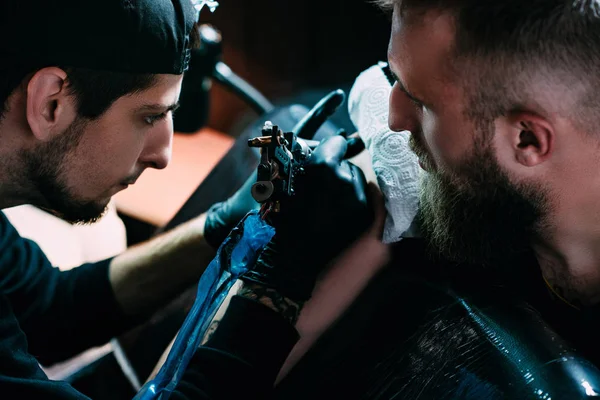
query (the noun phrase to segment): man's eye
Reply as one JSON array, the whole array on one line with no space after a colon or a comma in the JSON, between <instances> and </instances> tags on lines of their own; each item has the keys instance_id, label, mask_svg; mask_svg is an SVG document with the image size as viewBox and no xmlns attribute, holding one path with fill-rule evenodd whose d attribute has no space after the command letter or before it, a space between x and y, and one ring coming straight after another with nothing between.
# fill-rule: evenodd
<instances>
[{"instance_id":1,"label":"man's eye","mask_svg":"<svg viewBox=\"0 0 600 400\"><path fill-rule=\"evenodd\" d=\"M167 113L165 112L160 114L148 116L144 118L144 120L147 124L152 125L153 125L157 122L163 119L167 116Z\"/></svg>"}]
</instances>

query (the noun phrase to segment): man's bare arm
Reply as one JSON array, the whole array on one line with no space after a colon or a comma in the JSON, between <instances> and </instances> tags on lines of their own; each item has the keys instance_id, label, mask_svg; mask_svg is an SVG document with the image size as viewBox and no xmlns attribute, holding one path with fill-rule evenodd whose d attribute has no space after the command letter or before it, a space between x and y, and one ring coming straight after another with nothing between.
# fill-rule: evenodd
<instances>
[{"instance_id":1,"label":"man's bare arm","mask_svg":"<svg viewBox=\"0 0 600 400\"><path fill-rule=\"evenodd\" d=\"M178 227L147 242L134 246L112 260L110 267L110 280L117 300L126 314L136 317L145 317L167 303L191 285L197 281L215 255L213 248L205 241L203 236L205 216L201 216L185 223Z\"/></svg>"}]
</instances>

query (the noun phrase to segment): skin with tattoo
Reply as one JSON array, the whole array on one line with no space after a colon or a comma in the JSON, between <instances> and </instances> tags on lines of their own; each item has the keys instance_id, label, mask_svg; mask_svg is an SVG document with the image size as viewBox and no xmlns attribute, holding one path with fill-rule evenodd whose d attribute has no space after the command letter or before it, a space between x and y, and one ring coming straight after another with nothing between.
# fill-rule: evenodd
<instances>
[{"instance_id":1,"label":"skin with tattoo","mask_svg":"<svg viewBox=\"0 0 600 400\"><path fill-rule=\"evenodd\" d=\"M252 283L245 283L238 281L231 289L216 313L201 341L201 346L207 343L217 329L222 318L229 304L230 299L235 295L246 297L259 302L279 313L291 324L295 325L298 319L303 305L293 301L281 295L275 290ZM155 377L166 360L174 342L174 338L162 355L154 369L147 379L149 380Z\"/></svg>"},{"instance_id":2,"label":"skin with tattoo","mask_svg":"<svg viewBox=\"0 0 600 400\"><path fill-rule=\"evenodd\" d=\"M261 303L277 312L293 325L296 323L303 304L292 300L278 293L275 289L263 287L259 285L250 283L245 283L239 293L240 296L246 297Z\"/></svg>"},{"instance_id":3,"label":"skin with tattoo","mask_svg":"<svg viewBox=\"0 0 600 400\"><path fill-rule=\"evenodd\" d=\"M297 321L303 305L279 294L275 289L267 288L257 284L251 283L243 283L239 280L238 284L231 289L228 295L228 299L223 303L209 327L202 341L202 344L206 343L215 331L227 307L229 299L236 294L256 301L264 305L278 313L291 324L295 325Z\"/></svg>"}]
</instances>

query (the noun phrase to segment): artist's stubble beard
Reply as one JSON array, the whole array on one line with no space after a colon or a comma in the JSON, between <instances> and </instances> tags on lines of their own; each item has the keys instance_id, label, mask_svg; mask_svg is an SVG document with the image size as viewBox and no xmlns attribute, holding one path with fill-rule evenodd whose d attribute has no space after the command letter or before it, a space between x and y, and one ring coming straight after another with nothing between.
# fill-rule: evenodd
<instances>
[{"instance_id":1,"label":"artist's stubble beard","mask_svg":"<svg viewBox=\"0 0 600 400\"><path fill-rule=\"evenodd\" d=\"M36 205L45 210L71 223L84 224L96 222L105 213L107 205L102 202L80 198L74 194L74 190L66 184L66 172L68 168L69 161L83 136L87 121L78 118L61 134L46 143L39 144L36 148L21 151L20 156L30 191L35 192Z\"/></svg>"}]
</instances>

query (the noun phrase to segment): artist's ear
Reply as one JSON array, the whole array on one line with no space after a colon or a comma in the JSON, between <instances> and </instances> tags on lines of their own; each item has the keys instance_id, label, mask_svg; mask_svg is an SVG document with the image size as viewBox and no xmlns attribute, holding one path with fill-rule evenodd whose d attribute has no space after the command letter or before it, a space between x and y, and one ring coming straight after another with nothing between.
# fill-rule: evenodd
<instances>
[{"instance_id":1,"label":"artist's ear","mask_svg":"<svg viewBox=\"0 0 600 400\"><path fill-rule=\"evenodd\" d=\"M48 67L40 70L35 73L30 80L27 86L27 94L26 117L31 130L34 137L41 141L46 141L65 131L68 126L73 122L76 116L76 109L73 96L68 94L67 87L67 74L62 69L55 67Z\"/></svg>"},{"instance_id":2,"label":"artist's ear","mask_svg":"<svg viewBox=\"0 0 600 400\"><path fill-rule=\"evenodd\" d=\"M496 125L496 144L499 156L504 159L508 160L527 167L532 167L540 164L549 159L553 152L555 139L555 131L553 125L546 119L530 112L515 112L501 118Z\"/></svg>"}]
</instances>

